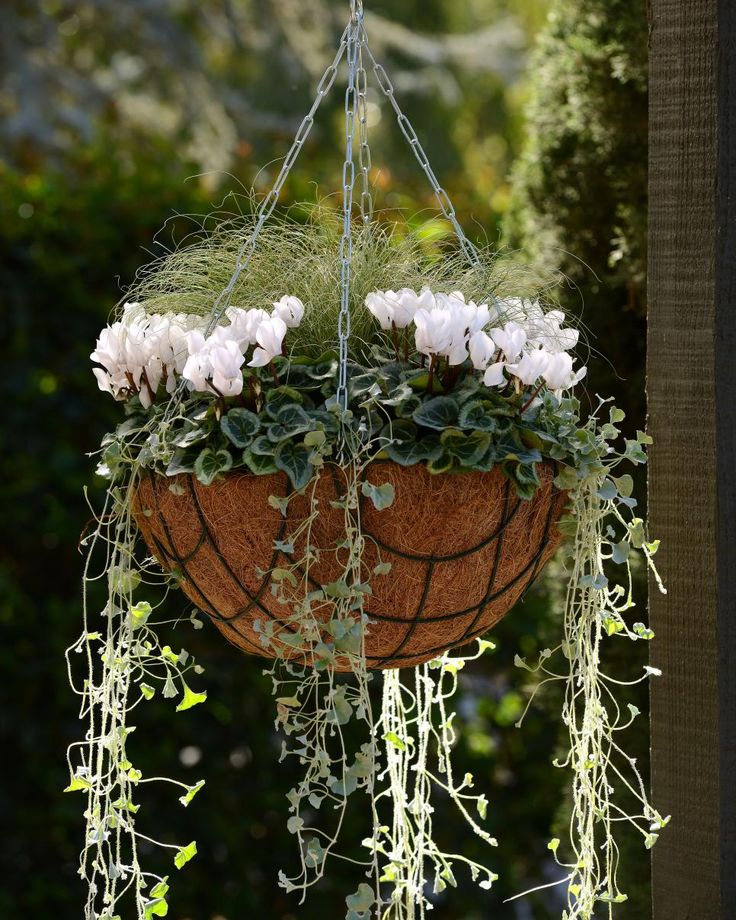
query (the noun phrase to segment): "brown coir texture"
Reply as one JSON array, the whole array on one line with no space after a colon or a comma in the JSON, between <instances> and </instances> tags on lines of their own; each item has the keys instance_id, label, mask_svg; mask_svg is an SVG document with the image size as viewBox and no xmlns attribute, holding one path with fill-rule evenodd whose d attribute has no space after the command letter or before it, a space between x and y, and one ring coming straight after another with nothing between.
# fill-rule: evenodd
<instances>
[{"instance_id":1,"label":"brown coir texture","mask_svg":"<svg viewBox=\"0 0 736 920\"><path fill-rule=\"evenodd\" d=\"M371 669L417 665L483 634L510 610L542 569L561 539L556 525L566 503L566 494L553 487L554 469L549 463L539 466L542 485L531 501L520 500L510 482L497 467L486 473L431 475L423 465L403 467L387 461L369 464L364 477L374 484L392 483L396 494L393 504L378 512L369 498L362 498L358 516L365 541L363 558L372 589L364 608L370 619L365 632L366 660ZM274 541L286 541L309 513L309 502L299 495L291 499L286 517L268 503L269 495L286 496L289 491L285 474L260 476L236 471L206 487L187 474L172 479L152 474L139 484L134 503L134 515L147 545L165 570L177 569L184 592L231 642L248 652L269 656L252 624L274 618L280 630L288 630L289 609L272 592L268 572L277 567L289 568L305 549L297 539L293 556L274 549ZM320 476L315 492L319 513L312 525L311 544L319 548L319 560L310 566L307 591L340 578L344 553L335 547L344 539L344 511L330 504L341 496L345 481L342 469L328 465ZM390 562L389 574L369 576L376 564ZM327 604L318 617L330 618Z\"/></svg>"}]
</instances>

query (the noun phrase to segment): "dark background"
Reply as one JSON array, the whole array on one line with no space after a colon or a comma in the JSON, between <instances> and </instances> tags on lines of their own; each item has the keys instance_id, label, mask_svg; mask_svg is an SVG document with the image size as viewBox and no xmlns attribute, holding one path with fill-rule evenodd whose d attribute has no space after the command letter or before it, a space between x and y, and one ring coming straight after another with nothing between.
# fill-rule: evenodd
<instances>
[{"instance_id":1,"label":"dark background","mask_svg":"<svg viewBox=\"0 0 736 920\"><path fill-rule=\"evenodd\" d=\"M119 407L96 389L88 357L98 331L136 269L148 260L155 234L164 242L188 232L187 213L206 213L243 186L266 189L301 119L345 17L346 5L316 0L127 0L123 3L13 0L4 5L0 50L0 288L4 398L0 482L3 517L0 597L3 759L0 916L76 920L82 913L83 891L75 872L82 831L80 798L60 793L67 781L63 751L81 732L62 654L80 632L81 532L90 516L82 490L95 502L102 492L88 454L119 417ZM565 273L559 299L589 327L601 360L589 389L615 395L633 427L643 427L646 180L646 22L644 0L403 0L368 4L366 21L376 53L388 64L396 89L471 237L522 250L524 256ZM253 915L283 920L339 916L357 877L340 863L303 907L276 887L277 869L293 867L292 837L284 831L289 770L278 766L269 684L258 668L208 628L177 637L204 663L208 703L184 715L154 701L138 720L136 755L143 765L192 783L204 775L208 784L186 812L169 800L146 802L141 819L158 834L198 840L199 854L175 879L170 916L178 920L236 920ZM503 898L558 877L545 846L552 835L565 836L565 776L550 765L562 741L556 690L543 693L520 731L514 728L529 686L512 660L559 641L558 574L553 565L532 596L493 633L499 648L463 676L458 770L471 770L490 798L489 827L501 843L488 862L502 877L490 895L466 882L436 907L437 918L552 918L561 912L554 890L504 905ZM432 207L432 198L384 104L371 127L377 207L404 208L408 216ZM333 193L340 183L341 92L330 97L284 196L286 202ZM648 915L648 860L638 841L624 837L623 886L630 898L620 916L638 918ZM437 818L446 842L474 852L461 823L444 812ZM643 719L629 733L629 748L646 764L648 727ZM346 839L361 839L366 818L356 807ZM641 663L611 647L625 676Z\"/></svg>"}]
</instances>

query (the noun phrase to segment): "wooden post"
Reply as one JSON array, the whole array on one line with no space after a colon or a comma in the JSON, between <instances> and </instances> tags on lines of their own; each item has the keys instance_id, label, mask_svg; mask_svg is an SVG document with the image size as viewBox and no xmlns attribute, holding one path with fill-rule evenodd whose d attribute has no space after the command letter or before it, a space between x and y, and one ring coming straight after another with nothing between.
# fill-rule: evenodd
<instances>
[{"instance_id":1,"label":"wooden post","mask_svg":"<svg viewBox=\"0 0 736 920\"><path fill-rule=\"evenodd\" d=\"M650 252L648 366L649 428L654 438L650 469L650 530L663 544L657 560L670 594L666 598L651 590L652 662L664 675L653 681L651 697L653 802L673 819L653 850L653 918L657 920L731 920L736 916L736 3L731 0L650 0Z\"/></svg>"}]
</instances>

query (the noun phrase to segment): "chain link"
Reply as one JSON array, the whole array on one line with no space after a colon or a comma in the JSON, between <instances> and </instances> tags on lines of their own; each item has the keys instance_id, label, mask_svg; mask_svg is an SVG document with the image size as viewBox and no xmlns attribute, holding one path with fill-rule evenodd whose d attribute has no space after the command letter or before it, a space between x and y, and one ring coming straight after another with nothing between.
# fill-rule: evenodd
<instances>
[{"instance_id":1,"label":"chain link","mask_svg":"<svg viewBox=\"0 0 736 920\"><path fill-rule=\"evenodd\" d=\"M373 201L371 192L369 175L372 165L370 148L368 142L367 103L367 75L364 65L364 48L366 41L366 34L364 29L360 29L356 75L357 85L357 110L359 130L359 164L361 179L360 213L364 227L369 227L373 216Z\"/></svg>"},{"instance_id":2,"label":"chain link","mask_svg":"<svg viewBox=\"0 0 736 920\"><path fill-rule=\"evenodd\" d=\"M356 114L358 103L358 63L361 27L361 18L351 19L347 32L346 62L348 70L347 85L345 93L345 158L343 168L343 230L340 248L340 272L341 282L340 289L341 297L338 324L339 362L336 401L346 410L348 402L347 376L348 354L348 341L350 334L350 283L352 252L352 216L355 169L353 149L354 145Z\"/></svg>"},{"instance_id":3,"label":"chain link","mask_svg":"<svg viewBox=\"0 0 736 920\"><path fill-rule=\"evenodd\" d=\"M227 285L215 301L206 330L206 335L210 334L217 325L228 306L235 286L242 272L248 265L254 253L258 239L265 224L272 214L278 202L282 188L311 131L317 111L334 83L340 63L347 50L350 26L343 32L338 49L332 62L326 69L318 84L312 106L300 125L274 184L258 208L255 226L237 253L235 269Z\"/></svg>"}]
</instances>

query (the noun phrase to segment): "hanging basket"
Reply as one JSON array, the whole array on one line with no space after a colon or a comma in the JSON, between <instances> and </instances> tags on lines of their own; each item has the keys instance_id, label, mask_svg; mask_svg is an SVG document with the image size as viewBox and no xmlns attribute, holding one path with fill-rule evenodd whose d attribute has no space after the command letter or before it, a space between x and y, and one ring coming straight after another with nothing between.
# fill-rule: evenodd
<instances>
[{"instance_id":1,"label":"hanging basket","mask_svg":"<svg viewBox=\"0 0 736 920\"><path fill-rule=\"evenodd\" d=\"M408 467L379 461L368 466L366 478L375 484L392 483L396 492L393 504L379 512L368 498L360 500L360 523L365 542L363 561L368 572L381 563L391 563L388 575L372 578L372 594L366 597L365 654L369 668L393 668L417 665L483 634L506 614L528 588L561 540L556 525L568 497L553 486L553 464L540 465L541 486L530 501L519 500L513 485L497 467L486 473L431 475L423 465ZM172 480L155 474L139 483L134 503L135 518L146 543L163 568L178 572L185 595L209 616L226 638L247 652L270 657L253 623L273 619L289 632L288 611L272 592L269 571L299 559L299 545L289 557L274 547L274 541L284 540L310 513L307 498L292 497L286 517L268 504L269 495L286 496L289 491L285 474L232 473L206 487L187 474L174 478L180 488L169 489ZM339 545L344 531L344 512L330 504L341 497L342 474L338 467L328 467L315 486L319 512L313 523L311 542L321 550L309 573L309 590L316 590L340 576ZM329 603L319 615L329 619ZM288 658L295 654L291 646L284 646Z\"/></svg>"}]
</instances>

